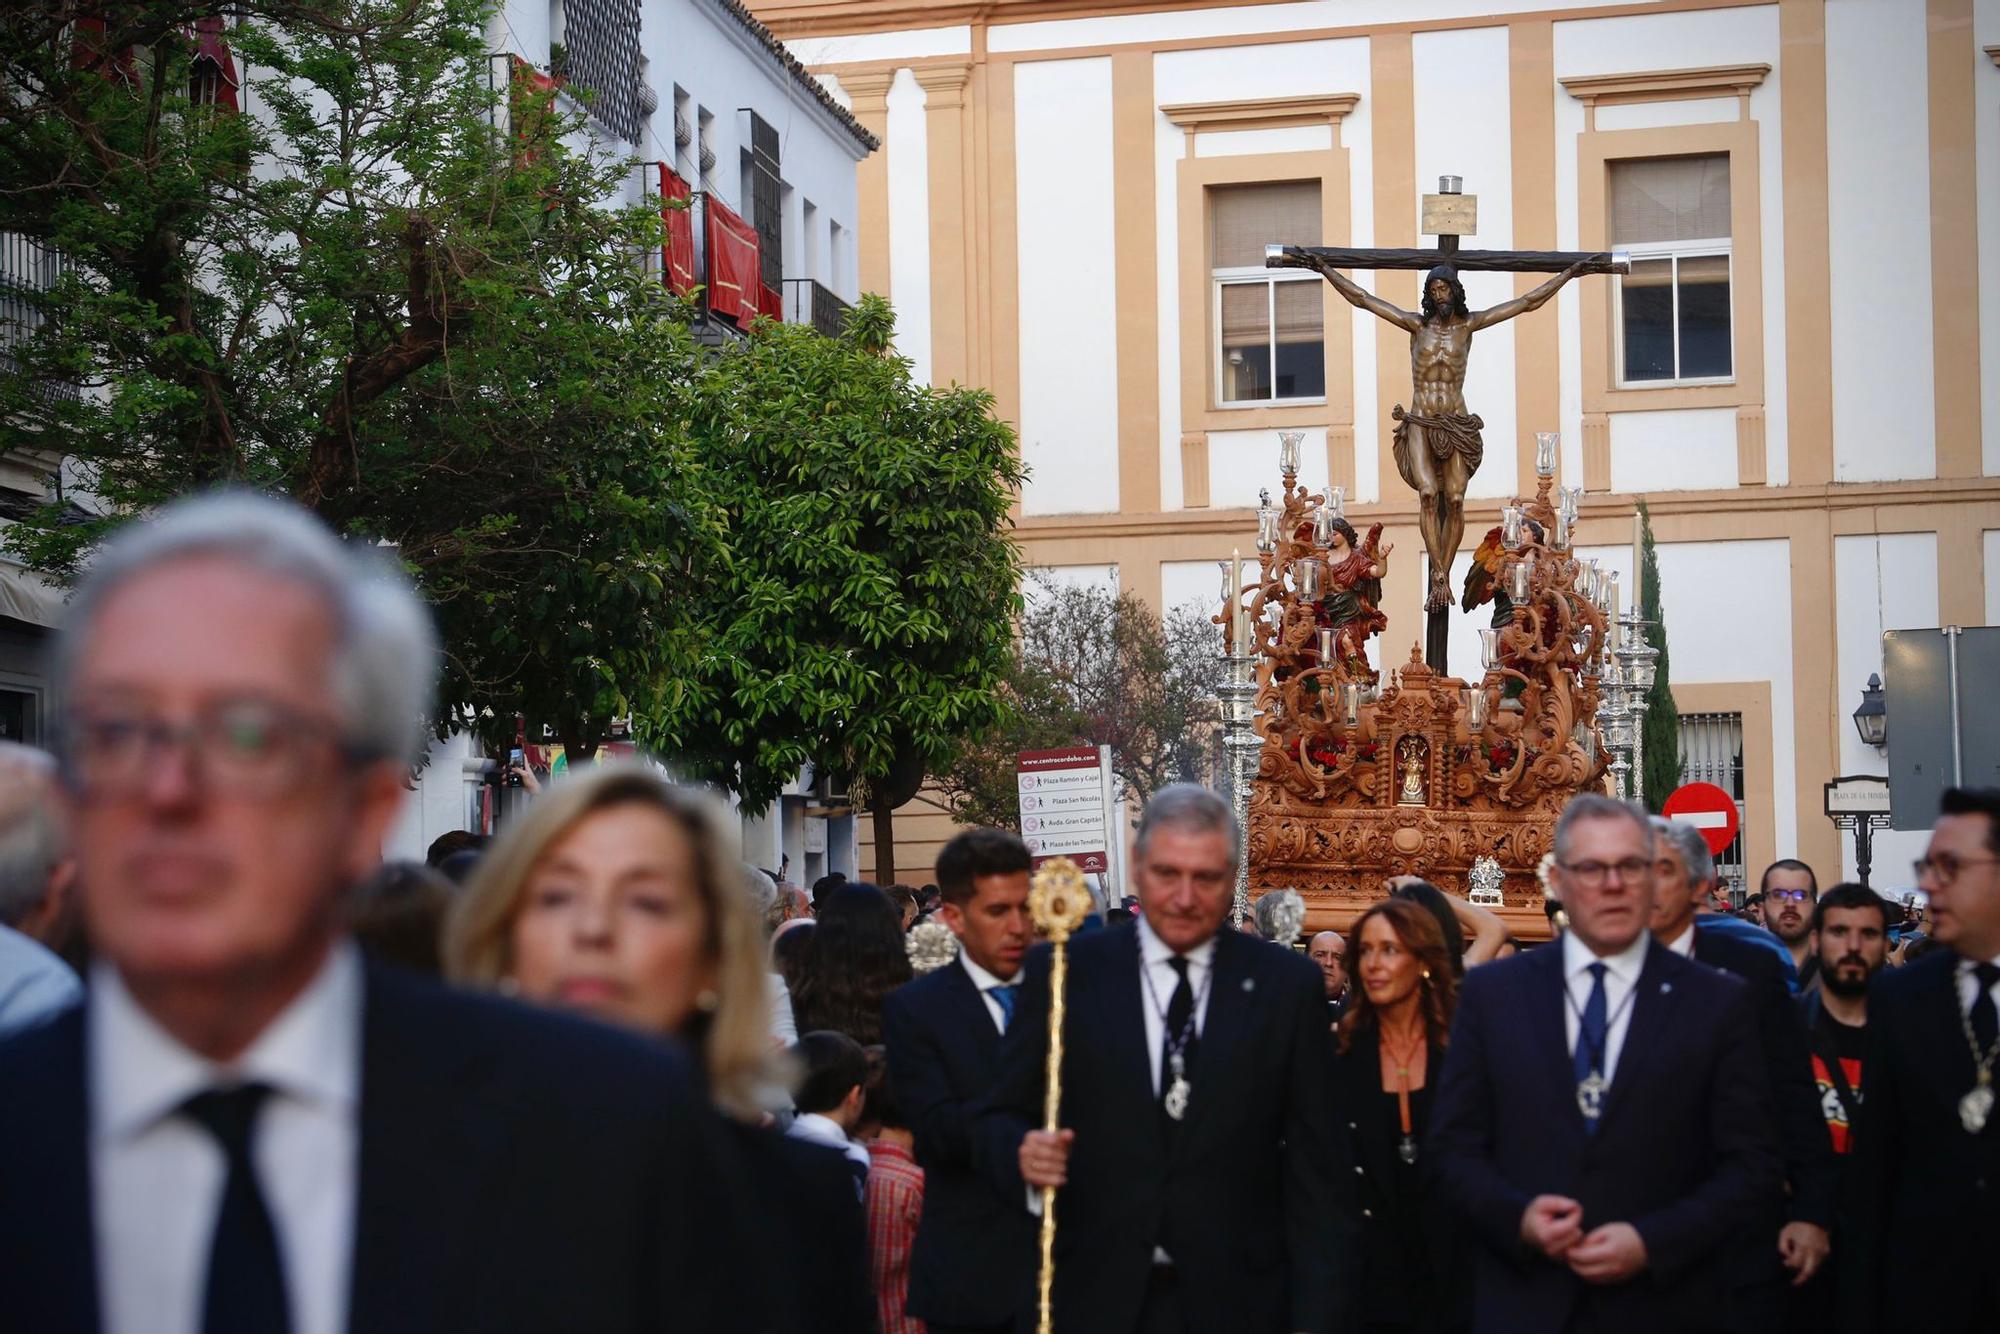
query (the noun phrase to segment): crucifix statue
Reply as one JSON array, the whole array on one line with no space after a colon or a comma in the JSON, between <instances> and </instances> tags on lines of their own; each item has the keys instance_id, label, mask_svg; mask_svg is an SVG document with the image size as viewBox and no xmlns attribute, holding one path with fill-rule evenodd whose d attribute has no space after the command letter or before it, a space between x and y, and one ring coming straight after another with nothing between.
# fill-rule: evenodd
<instances>
[{"instance_id":1,"label":"crucifix statue","mask_svg":"<svg viewBox=\"0 0 2000 1334\"><path fill-rule=\"evenodd\" d=\"M1475 232L1477 198L1459 193L1459 178L1446 176L1437 195L1424 196L1423 232L1440 237L1437 249L1351 249L1273 245L1266 248L1266 266L1308 268L1321 273L1347 302L1411 333L1413 392L1410 409L1394 406L1393 454L1401 477L1420 495L1422 533L1429 556L1426 661L1433 671L1444 674L1450 605L1449 572L1463 535L1465 491L1483 456L1482 419L1468 411L1462 393L1473 334L1543 306L1569 279L1585 274L1630 271L1623 255L1530 251L1459 251L1459 237ZM1522 296L1479 311L1469 311L1457 271L1553 272L1556 276ZM1405 311L1358 286L1341 269L1427 269L1420 312Z\"/></svg>"}]
</instances>

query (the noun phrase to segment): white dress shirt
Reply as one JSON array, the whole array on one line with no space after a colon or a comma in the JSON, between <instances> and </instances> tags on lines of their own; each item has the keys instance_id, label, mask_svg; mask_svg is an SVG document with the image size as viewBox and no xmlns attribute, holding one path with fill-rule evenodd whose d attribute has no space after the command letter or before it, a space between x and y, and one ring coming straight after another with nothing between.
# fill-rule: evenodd
<instances>
[{"instance_id":1,"label":"white dress shirt","mask_svg":"<svg viewBox=\"0 0 2000 1334\"><path fill-rule=\"evenodd\" d=\"M1573 1058L1580 1036L1581 1018L1594 984L1589 965L1600 962L1605 965L1604 984L1608 1020L1601 1074L1608 1083L1613 1080L1630 1020L1633 1003L1632 992L1640 977L1651 936L1642 930L1637 939L1620 954L1598 957L1572 931L1562 933L1564 977L1570 1000L1565 1006L1566 1043Z\"/></svg>"},{"instance_id":2,"label":"white dress shirt","mask_svg":"<svg viewBox=\"0 0 2000 1334\"><path fill-rule=\"evenodd\" d=\"M1957 966L1956 977L1960 1010L1962 1014L1969 1016L1977 995L1978 981L1974 970L1977 961L1961 958ZM2000 1006L2000 981L1996 981L1995 985L1989 990L1996 1006ZM1996 956L1990 963L2000 967L2000 956Z\"/></svg>"},{"instance_id":3,"label":"white dress shirt","mask_svg":"<svg viewBox=\"0 0 2000 1334\"><path fill-rule=\"evenodd\" d=\"M1695 941L1695 925L1691 920L1681 934L1673 940L1661 942L1666 949L1685 958L1692 958L1692 951ZM1607 993L1610 984L1607 975Z\"/></svg>"},{"instance_id":4,"label":"white dress shirt","mask_svg":"<svg viewBox=\"0 0 2000 1334\"><path fill-rule=\"evenodd\" d=\"M279 1241L295 1334L342 1334L346 1327L355 1207L363 975L357 951L345 941L334 949L317 977L232 1065L220 1067L182 1046L144 1013L108 962L95 964L87 1003L89 1124L98 1282L104 1334L198 1334L206 1274L226 1171L224 1152L210 1133L176 1110L189 1096L215 1085L259 1081L272 1086L256 1123L251 1154Z\"/></svg>"},{"instance_id":5,"label":"white dress shirt","mask_svg":"<svg viewBox=\"0 0 2000 1334\"><path fill-rule=\"evenodd\" d=\"M1175 953L1155 934L1143 917L1137 919L1141 959L1141 1007L1145 1026L1149 1068L1155 1097L1160 1095L1161 1056L1165 1045L1165 1014L1180 980L1178 972L1170 965ZM1195 999L1193 1016L1195 1034L1198 1038L1204 1028L1210 988L1209 984L1216 944L1213 935L1183 956L1188 961L1187 978Z\"/></svg>"},{"instance_id":6,"label":"white dress shirt","mask_svg":"<svg viewBox=\"0 0 2000 1334\"><path fill-rule=\"evenodd\" d=\"M82 1000L82 986L74 971L60 958L37 941L0 924L0 1035L39 1024L65 1011Z\"/></svg>"},{"instance_id":7,"label":"white dress shirt","mask_svg":"<svg viewBox=\"0 0 2000 1334\"><path fill-rule=\"evenodd\" d=\"M1010 981L1004 981L974 961L961 949L958 960L980 995L997 1030L1001 1033L1005 1033L1008 1021L1007 1014L991 993L995 987L1018 985L1021 980L1020 972Z\"/></svg>"},{"instance_id":8,"label":"white dress shirt","mask_svg":"<svg viewBox=\"0 0 2000 1334\"><path fill-rule=\"evenodd\" d=\"M785 1133L793 1137L839 1150L852 1163L858 1165L864 1174L871 1168L871 1160L866 1148L852 1140L838 1124L821 1113L800 1113Z\"/></svg>"}]
</instances>

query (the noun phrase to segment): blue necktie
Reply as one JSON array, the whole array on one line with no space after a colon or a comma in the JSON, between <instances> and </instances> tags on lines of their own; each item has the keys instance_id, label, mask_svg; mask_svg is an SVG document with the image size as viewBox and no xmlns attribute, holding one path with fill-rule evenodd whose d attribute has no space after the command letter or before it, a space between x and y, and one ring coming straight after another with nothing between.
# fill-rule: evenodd
<instances>
[{"instance_id":1,"label":"blue necktie","mask_svg":"<svg viewBox=\"0 0 2000 1334\"><path fill-rule=\"evenodd\" d=\"M1583 1114L1587 1132L1594 1133L1597 1127L1600 1104L1599 1099L1584 1096L1582 1086L1594 1075L1602 1077L1608 1029L1605 982L1606 964L1594 961L1588 968L1593 977L1592 988L1580 1016L1579 1034L1574 1053L1575 1076L1579 1087L1579 1109Z\"/></svg>"},{"instance_id":2,"label":"blue necktie","mask_svg":"<svg viewBox=\"0 0 2000 1334\"><path fill-rule=\"evenodd\" d=\"M1003 1032L1011 1023L1015 1009L1020 984L1002 984L989 988L986 994L992 998L1001 1010Z\"/></svg>"}]
</instances>

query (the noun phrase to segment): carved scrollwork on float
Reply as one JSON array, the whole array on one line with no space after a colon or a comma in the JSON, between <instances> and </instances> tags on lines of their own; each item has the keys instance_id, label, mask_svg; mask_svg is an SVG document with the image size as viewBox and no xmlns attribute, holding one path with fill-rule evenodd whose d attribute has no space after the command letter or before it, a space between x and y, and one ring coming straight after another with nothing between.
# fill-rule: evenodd
<instances>
[{"instance_id":1,"label":"carved scrollwork on float","mask_svg":"<svg viewBox=\"0 0 2000 1334\"><path fill-rule=\"evenodd\" d=\"M1386 625L1371 603L1342 604L1341 616L1362 607L1342 640L1327 622L1329 536L1342 497L1307 491L1287 461L1281 508L1260 509L1259 562L1238 595L1250 618L1249 651L1256 655L1256 734L1261 744L1247 830L1252 894L1293 885L1305 894L1314 922L1341 921L1381 895L1385 877L1415 873L1461 894L1474 864L1488 857L1499 867L1504 903L1521 909L1542 902L1536 870L1552 847L1555 818L1575 792L1600 784L1605 770L1596 724L1598 673L1610 624L1596 570L1576 560L1548 498L1549 479L1481 547L1487 573L1508 594L1481 646L1486 672L1476 686L1430 671L1416 645L1400 669L1379 672L1353 650L1357 625L1365 637Z\"/></svg>"}]
</instances>

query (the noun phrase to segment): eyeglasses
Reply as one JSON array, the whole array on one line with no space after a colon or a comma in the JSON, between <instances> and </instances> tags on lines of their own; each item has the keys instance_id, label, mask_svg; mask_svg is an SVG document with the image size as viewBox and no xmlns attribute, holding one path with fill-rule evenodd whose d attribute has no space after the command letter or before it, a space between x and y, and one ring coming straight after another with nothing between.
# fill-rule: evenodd
<instances>
[{"instance_id":1,"label":"eyeglasses","mask_svg":"<svg viewBox=\"0 0 2000 1334\"><path fill-rule=\"evenodd\" d=\"M1931 875L1938 886L1947 887L1954 883L1963 869L1967 866L2000 863L2000 857L1959 858L1951 854L1935 854L1918 859L1912 864L1915 877L1920 883L1926 874Z\"/></svg>"},{"instance_id":2,"label":"eyeglasses","mask_svg":"<svg viewBox=\"0 0 2000 1334\"><path fill-rule=\"evenodd\" d=\"M264 700L222 701L199 711L193 719L178 723L114 709L76 711L62 730L61 748L68 780L84 794L97 797L130 797L143 791L170 749L185 752L198 780L217 794L239 797L276 797L289 792L309 773L314 752L332 743L345 759L360 756L342 743L336 725Z\"/></svg>"},{"instance_id":3,"label":"eyeglasses","mask_svg":"<svg viewBox=\"0 0 2000 1334\"><path fill-rule=\"evenodd\" d=\"M1773 900L1787 902L1804 903L1810 900L1812 892L1803 888L1790 888L1767 891L1765 896L1767 901Z\"/></svg>"},{"instance_id":4,"label":"eyeglasses","mask_svg":"<svg viewBox=\"0 0 2000 1334\"><path fill-rule=\"evenodd\" d=\"M1581 885L1594 888L1604 883L1611 872L1616 871L1622 881L1636 880L1648 869L1649 861L1638 857L1630 857L1614 863L1591 860L1560 864Z\"/></svg>"}]
</instances>

